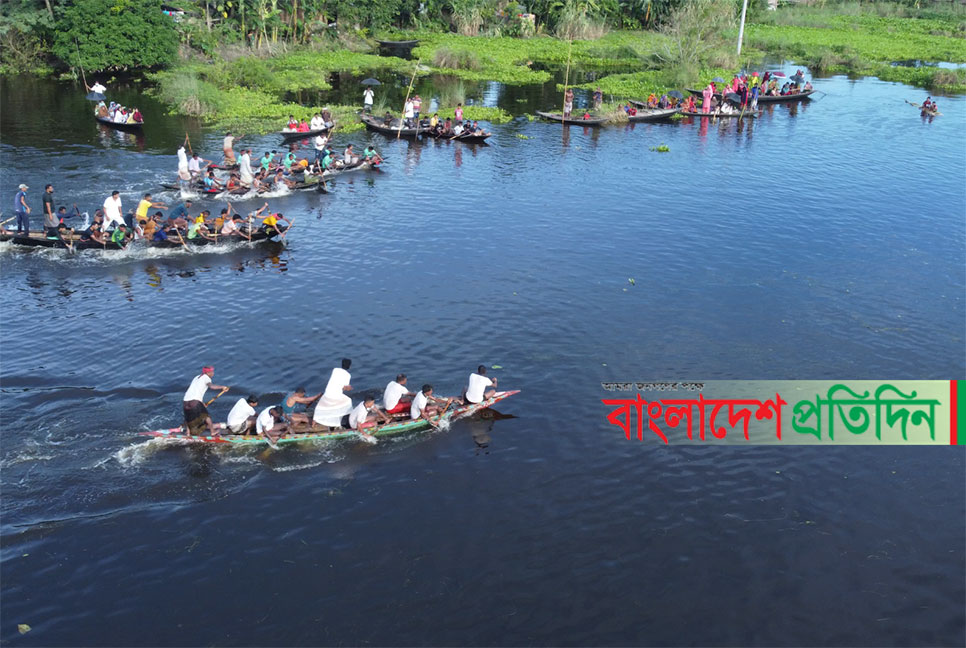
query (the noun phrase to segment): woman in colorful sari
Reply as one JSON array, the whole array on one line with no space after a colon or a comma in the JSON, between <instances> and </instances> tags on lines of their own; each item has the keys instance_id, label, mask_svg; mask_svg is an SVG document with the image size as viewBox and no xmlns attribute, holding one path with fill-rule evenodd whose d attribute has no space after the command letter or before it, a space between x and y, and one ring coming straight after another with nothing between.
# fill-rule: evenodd
<instances>
[{"instance_id":1,"label":"woman in colorful sari","mask_svg":"<svg viewBox=\"0 0 966 648\"><path fill-rule=\"evenodd\" d=\"M711 106L711 99L714 92L713 85L714 84L710 83L703 89L702 94L703 99L702 106L702 112L706 114L709 113Z\"/></svg>"}]
</instances>

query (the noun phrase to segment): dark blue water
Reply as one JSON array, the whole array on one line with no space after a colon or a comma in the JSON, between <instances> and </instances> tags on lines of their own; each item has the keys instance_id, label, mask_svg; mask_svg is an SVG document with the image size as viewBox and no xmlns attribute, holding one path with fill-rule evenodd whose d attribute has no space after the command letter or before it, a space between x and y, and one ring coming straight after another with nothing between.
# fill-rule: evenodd
<instances>
[{"instance_id":1,"label":"dark blue water","mask_svg":"<svg viewBox=\"0 0 966 648\"><path fill-rule=\"evenodd\" d=\"M773 106L757 122L693 122L586 129L519 120L493 129L491 146L397 142L359 132L336 141L376 145L389 160L381 173L342 176L324 193L275 196L272 205L297 221L284 247L236 246L220 253L146 250L75 255L0 246L0 269L2 640L12 645L438 645L964 645L966 461L962 448L661 447L629 442L605 420L600 381L744 379L962 378L966 372L966 99L942 98L943 116L927 122L907 103L923 93L899 84L831 78L814 83L828 96L796 107ZM355 388L379 390L399 371L455 395L476 364L492 365L502 387L523 389L497 409L516 418L465 420L443 431L365 446L350 442L271 450L191 448L144 440L137 432L179 423L182 390L203 363L216 365L216 380L233 390L211 407L217 419L248 391L270 402L300 383L318 391L341 356L352 357ZM58 201L92 211L116 187L130 208L145 190L172 202L159 185L175 176L175 148L188 129L195 149L216 157L222 135L170 117L147 99L140 106L154 124L141 139L100 131L67 87L40 84L24 93L4 82L0 115L0 198L6 215L17 183L27 182L36 211L43 183L54 183ZM484 101L514 101L498 86L486 86ZM268 137L248 139L259 150L279 147Z\"/></svg>"}]
</instances>

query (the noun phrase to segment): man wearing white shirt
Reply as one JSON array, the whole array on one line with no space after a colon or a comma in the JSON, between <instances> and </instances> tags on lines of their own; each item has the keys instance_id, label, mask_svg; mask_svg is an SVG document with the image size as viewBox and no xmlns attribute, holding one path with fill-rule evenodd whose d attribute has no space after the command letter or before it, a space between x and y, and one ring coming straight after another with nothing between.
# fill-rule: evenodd
<instances>
[{"instance_id":1,"label":"man wearing white shirt","mask_svg":"<svg viewBox=\"0 0 966 648\"><path fill-rule=\"evenodd\" d=\"M385 411L389 414L403 413L410 407L412 397L416 395L406 389L407 375L399 373L395 380L390 382L386 387L384 391L383 400Z\"/></svg>"},{"instance_id":2,"label":"man wearing white shirt","mask_svg":"<svg viewBox=\"0 0 966 648\"><path fill-rule=\"evenodd\" d=\"M371 87L367 86L366 90L364 92L364 111L371 114L373 105L374 93Z\"/></svg>"},{"instance_id":3,"label":"man wearing white shirt","mask_svg":"<svg viewBox=\"0 0 966 648\"><path fill-rule=\"evenodd\" d=\"M218 434L214 429L213 424L204 401L205 394L209 388L224 391L228 390L227 386L216 385L211 382L214 370L213 366L206 366L202 368L202 373L194 378L191 382L183 397L183 408L185 425L188 435L199 434L203 428L207 428L210 435L214 436Z\"/></svg>"},{"instance_id":4,"label":"man wearing white shirt","mask_svg":"<svg viewBox=\"0 0 966 648\"><path fill-rule=\"evenodd\" d=\"M392 420L382 412L375 404L375 400L373 396L368 396L356 406L348 416L348 420L349 428L356 430L361 430L374 424L377 416L384 422L388 422Z\"/></svg>"},{"instance_id":5,"label":"man wearing white shirt","mask_svg":"<svg viewBox=\"0 0 966 648\"><path fill-rule=\"evenodd\" d=\"M433 390L432 386L428 384L424 384L420 392L413 398L410 411L410 415L412 420L424 419L429 421L431 416L440 413L439 404L444 404L448 407L453 401L453 398L442 399L433 396Z\"/></svg>"},{"instance_id":6,"label":"man wearing white shirt","mask_svg":"<svg viewBox=\"0 0 966 648\"><path fill-rule=\"evenodd\" d=\"M272 406L264 409L259 415L256 420L256 433L260 436L264 436L274 443L288 431L288 426L281 422L283 415L281 407L277 406Z\"/></svg>"},{"instance_id":7,"label":"man wearing white shirt","mask_svg":"<svg viewBox=\"0 0 966 648\"><path fill-rule=\"evenodd\" d=\"M100 82L95 82L95 83L92 87L91 85L90 91L99 93L103 93L106 91L106 87L99 83Z\"/></svg>"},{"instance_id":8,"label":"man wearing white shirt","mask_svg":"<svg viewBox=\"0 0 966 648\"><path fill-rule=\"evenodd\" d=\"M239 398L229 413L226 421L229 432L233 434L247 434L251 432L255 426L256 420L256 416L257 396L250 395L246 398Z\"/></svg>"},{"instance_id":9,"label":"man wearing white shirt","mask_svg":"<svg viewBox=\"0 0 966 648\"><path fill-rule=\"evenodd\" d=\"M240 183L246 187L251 187L254 177L251 165L251 149L246 149L241 156L239 166Z\"/></svg>"},{"instance_id":10,"label":"man wearing white shirt","mask_svg":"<svg viewBox=\"0 0 966 648\"><path fill-rule=\"evenodd\" d=\"M411 123L414 117L414 106L412 100L407 100L404 106L404 119L405 117L407 127L411 127Z\"/></svg>"},{"instance_id":11,"label":"man wearing white shirt","mask_svg":"<svg viewBox=\"0 0 966 648\"><path fill-rule=\"evenodd\" d=\"M313 424L317 424L330 427L337 427L343 424L343 417L352 411L352 402L350 397L343 392L352 391L351 376L348 370L351 366L351 360L347 358L342 358L341 368L333 368L324 392L317 404L313 414Z\"/></svg>"},{"instance_id":12,"label":"man wearing white shirt","mask_svg":"<svg viewBox=\"0 0 966 648\"><path fill-rule=\"evenodd\" d=\"M313 117L310 122L310 130L315 131L324 129L325 125L323 120L319 113L315 113Z\"/></svg>"},{"instance_id":13,"label":"man wearing white shirt","mask_svg":"<svg viewBox=\"0 0 966 648\"><path fill-rule=\"evenodd\" d=\"M122 217L122 209L120 196L118 191L113 191L110 197L105 200L103 204L104 216L104 231L125 223Z\"/></svg>"},{"instance_id":14,"label":"man wearing white shirt","mask_svg":"<svg viewBox=\"0 0 966 648\"><path fill-rule=\"evenodd\" d=\"M497 387L497 378L492 379L486 378L486 366L480 365L476 373L472 373L469 378L468 385L464 393L463 398L464 404L477 404L488 398L492 397L496 393L495 389L486 390L487 387Z\"/></svg>"}]
</instances>

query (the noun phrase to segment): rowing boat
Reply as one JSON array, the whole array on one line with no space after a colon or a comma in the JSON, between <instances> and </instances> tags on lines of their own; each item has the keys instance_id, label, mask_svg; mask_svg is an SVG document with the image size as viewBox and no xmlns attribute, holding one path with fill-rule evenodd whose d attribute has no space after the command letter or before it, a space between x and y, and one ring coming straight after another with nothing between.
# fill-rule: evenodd
<instances>
[{"instance_id":1,"label":"rowing boat","mask_svg":"<svg viewBox=\"0 0 966 648\"><path fill-rule=\"evenodd\" d=\"M328 132L329 128L323 128L309 131L299 131L283 130L279 132L284 141L292 141L305 138L309 138L324 134Z\"/></svg>"},{"instance_id":2,"label":"rowing boat","mask_svg":"<svg viewBox=\"0 0 966 648\"><path fill-rule=\"evenodd\" d=\"M360 119L365 125L367 129L392 137L417 137L425 131L425 128L418 126L414 128L401 127L401 120L397 119L393 119L390 126L385 125L384 121L362 112Z\"/></svg>"},{"instance_id":3,"label":"rowing boat","mask_svg":"<svg viewBox=\"0 0 966 648\"><path fill-rule=\"evenodd\" d=\"M424 430L446 421L451 421L468 416L487 408L517 393L521 390L511 390L497 393L492 397L478 404L462 405L434 416L428 421L424 419L396 421L373 428L367 428L365 432L376 437L385 437ZM185 434L183 426L172 428L141 432L142 436L180 440L197 443L247 444L252 445L270 443L263 436L249 435L222 434L218 436L192 436ZM328 430L294 432L277 439L277 444L298 442L331 440L360 437L359 432L343 428ZM213 427L217 430L226 430L226 423L218 423Z\"/></svg>"},{"instance_id":4,"label":"rowing boat","mask_svg":"<svg viewBox=\"0 0 966 648\"><path fill-rule=\"evenodd\" d=\"M141 132L143 124L143 122L133 123L121 123L115 122L108 118L105 118L94 114L94 118L100 123L110 127L129 132Z\"/></svg>"},{"instance_id":5,"label":"rowing boat","mask_svg":"<svg viewBox=\"0 0 966 648\"><path fill-rule=\"evenodd\" d=\"M391 48L415 47L419 42L418 38L415 40L395 41L387 40L377 40L380 46Z\"/></svg>"},{"instance_id":6,"label":"rowing boat","mask_svg":"<svg viewBox=\"0 0 966 648\"><path fill-rule=\"evenodd\" d=\"M565 119L561 113L553 113L541 111L536 111L537 115L546 120L560 123L587 126L598 126L602 125L607 121L607 117L586 119L570 117Z\"/></svg>"},{"instance_id":7,"label":"rowing boat","mask_svg":"<svg viewBox=\"0 0 966 648\"><path fill-rule=\"evenodd\" d=\"M806 92L784 95L769 95L759 94L758 99L758 103L775 103L796 101L808 98L810 95L814 94L817 90L813 89ZM692 88L686 88L687 91L699 97L703 97L703 91ZM713 98L721 99L722 93L714 93ZM749 93L749 101L751 100Z\"/></svg>"},{"instance_id":8,"label":"rowing boat","mask_svg":"<svg viewBox=\"0 0 966 648\"><path fill-rule=\"evenodd\" d=\"M424 137L448 141L457 141L476 144L481 143L485 143L488 138L492 136L492 133L481 134L472 134L464 133L457 135L451 133L447 134L443 133L435 133L430 130L424 131Z\"/></svg>"},{"instance_id":9,"label":"rowing boat","mask_svg":"<svg viewBox=\"0 0 966 648\"><path fill-rule=\"evenodd\" d=\"M125 248L133 243L138 246L143 246L155 248L179 248L184 247L179 239L171 239L164 241L145 240L141 239L135 242L130 241L123 246L108 240L103 244L92 240L82 240L80 232L75 232L72 236L68 233L64 235L64 240L69 243L74 250L84 250L89 249L117 251ZM66 249L64 242L57 238L49 238L45 232L33 231L27 235L0 229L0 242L8 241L22 246ZM219 236L213 241L200 237L189 239L184 236L184 241L189 247L198 246L220 245L232 242L249 242L247 238L239 236ZM262 230L256 230L251 236L251 242L269 241L278 235L269 236ZM280 231L286 231L285 226L280 226Z\"/></svg>"},{"instance_id":10,"label":"rowing boat","mask_svg":"<svg viewBox=\"0 0 966 648\"><path fill-rule=\"evenodd\" d=\"M733 113L719 113L711 112L707 113L699 112L679 112L683 116L691 117L718 118L756 118L760 115L757 111L746 110Z\"/></svg>"},{"instance_id":11,"label":"rowing boat","mask_svg":"<svg viewBox=\"0 0 966 648\"><path fill-rule=\"evenodd\" d=\"M679 112L680 108L656 109L646 109L639 110L636 115L628 115L628 120L633 123L644 122L653 122L668 119Z\"/></svg>"},{"instance_id":12,"label":"rowing boat","mask_svg":"<svg viewBox=\"0 0 966 648\"><path fill-rule=\"evenodd\" d=\"M369 160L364 159L359 162L349 167L330 167L323 172L323 178L331 178L346 173L364 170L379 170L379 163L375 164Z\"/></svg>"}]
</instances>

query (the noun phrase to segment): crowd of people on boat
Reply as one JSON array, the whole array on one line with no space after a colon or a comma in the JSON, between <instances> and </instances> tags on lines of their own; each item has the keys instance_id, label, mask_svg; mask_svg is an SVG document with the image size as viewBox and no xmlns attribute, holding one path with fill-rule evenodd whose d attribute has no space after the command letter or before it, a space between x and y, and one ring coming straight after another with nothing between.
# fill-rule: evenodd
<instances>
[{"instance_id":1,"label":"crowd of people on boat","mask_svg":"<svg viewBox=\"0 0 966 648\"><path fill-rule=\"evenodd\" d=\"M143 124L143 116L137 107L129 109L116 102L111 101L109 105L103 101L99 101L95 109L95 114L99 117L118 124Z\"/></svg>"},{"instance_id":2,"label":"crowd of people on boat","mask_svg":"<svg viewBox=\"0 0 966 648\"><path fill-rule=\"evenodd\" d=\"M283 133L306 133L332 129L335 125L331 113L327 107L320 113L315 113L311 120L307 121L304 117L300 120L296 119L294 115L290 115Z\"/></svg>"},{"instance_id":3,"label":"crowd of people on boat","mask_svg":"<svg viewBox=\"0 0 966 648\"><path fill-rule=\"evenodd\" d=\"M471 374L460 397L437 397L431 384L423 384L418 391L410 391L406 374L400 373L385 386L379 406L374 396L363 396L354 404L347 392L353 391L350 371L352 361L344 357L339 366L332 369L324 391L311 395L300 385L278 402L265 406L259 412L259 398L254 395L239 398L230 410L224 427L216 425L210 416L205 399L208 389L218 391L216 398L229 391L229 387L213 383L214 366L203 366L201 373L193 378L183 396L184 431L189 435L221 436L223 428L228 435L259 435L273 443L286 434L306 434L350 430L365 436L377 431L380 425L421 420L429 424L452 406L469 406L482 403L496 394L497 379L488 377L486 367L481 365Z\"/></svg>"}]
</instances>

